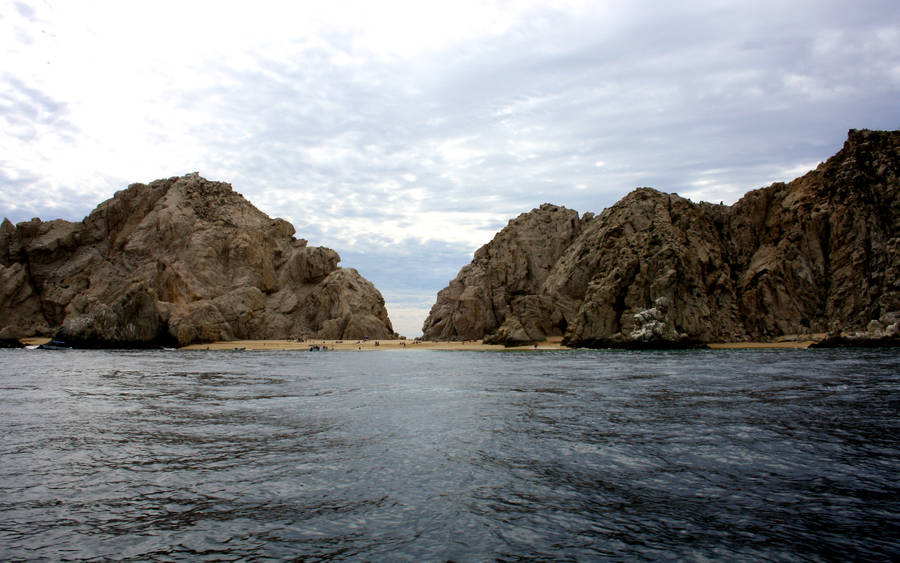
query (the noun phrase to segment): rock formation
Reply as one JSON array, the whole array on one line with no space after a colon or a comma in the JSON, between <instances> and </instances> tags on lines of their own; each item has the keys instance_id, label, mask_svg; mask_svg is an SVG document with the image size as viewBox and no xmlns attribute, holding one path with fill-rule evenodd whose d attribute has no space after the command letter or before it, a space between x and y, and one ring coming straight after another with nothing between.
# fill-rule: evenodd
<instances>
[{"instance_id":1,"label":"rock formation","mask_svg":"<svg viewBox=\"0 0 900 563\"><path fill-rule=\"evenodd\" d=\"M380 293L354 269L338 268L339 254L328 248L307 246L307 240L293 238L294 228L283 219L272 219L254 207L226 183L208 181L195 173L131 186L100 205L81 222L31 220L14 226L6 219L0 226L0 338L51 335L74 345L110 347L177 345L218 340L311 337L327 339L388 338L394 334Z\"/></svg>"},{"instance_id":2,"label":"rock formation","mask_svg":"<svg viewBox=\"0 0 900 563\"><path fill-rule=\"evenodd\" d=\"M573 346L661 347L689 346L716 341L768 340L794 334L830 333L834 339L896 339L900 312L900 132L852 131L841 151L814 170L788 184L778 183L749 193L733 206L698 203L648 188L639 188L596 217L545 204L513 221L475 254L475 258L440 294L423 328L426 339L477 339L516 344L557 335Z\"/></svg>"},{"instance_id":3,"label":"rock formation","mask_svg":"<svg viewBox=\"0 0 900 563\"><path fill-rule=\"evenodd\" d=\"M476 338L494 334L505 321L509 321L503 328L503 333L522 340L533 339L523 333L524 327L514 322L523 317L541 326L546 321L553 323L552 305L539 291L561 255L580 231L581 225L577 212L556 206L546 204L513 220L491 242L477 251L471 264L466 265L448 287L441 291L426 323L425 337L446 340ZM544 332L554 330L548 326Z\"/></svg>"}]
</instances>

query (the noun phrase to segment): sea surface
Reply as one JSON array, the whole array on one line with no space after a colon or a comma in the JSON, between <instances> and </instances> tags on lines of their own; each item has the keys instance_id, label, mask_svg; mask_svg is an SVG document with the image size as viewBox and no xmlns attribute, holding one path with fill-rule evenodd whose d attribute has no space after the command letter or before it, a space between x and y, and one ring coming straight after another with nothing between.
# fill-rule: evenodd
<instances>
[{"instance_id":1,"label":"sea surface","mask_svg":"<svg viewBox=\"0 0 900 563\"><path fill-rule=\"evenodd\" d=\"M0 351L0 559L189 561L338 560L399 561L793 560L898 560L900 551L900 350L758 350L662 352L574 351L480 352L400 351L360 352Z\"/></svg>"}]
</instances>

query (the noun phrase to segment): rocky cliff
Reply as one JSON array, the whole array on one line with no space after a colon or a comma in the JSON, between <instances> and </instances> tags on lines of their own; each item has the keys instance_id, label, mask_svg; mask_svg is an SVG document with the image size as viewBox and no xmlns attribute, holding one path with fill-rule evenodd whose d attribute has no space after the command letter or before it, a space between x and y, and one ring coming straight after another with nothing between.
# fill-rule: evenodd
<instances>
[{"instance_id":1,"label":"rocky cliff","mask_svg":"<svg viewBox=\"0 0 900 563\"><path fill-rule=\"evenodd\" d=\"M552 269L564 251L570 246L581 229L581 222L577 212L556 206L545 204L539 208L510 221L507 227L497 234L492 242L477 251L473 261L464 267L455 280L438 294L437 300L425 325L425 336L431 339L454 340L492 336L498 338L496 331L506 322L502 334L514 332L524 340L532 339L523 333L517 321L523 318L537 324L541 333L554 332L551 326L543 326L562 320L553 316L552 303L539 292Z\"/></svg>"},{"instance_id":2,"label":"rocky cliff","mask_svg":"<svg viewBox=\"0 0 900 563\"><path fill-rule=\"evenodd\" d=\"M820 333L878 339L897 337L900 314L900 132L851 131L842 151L801 178L750 192L733 206L699 203L647 188L639 188L597 216L546 205L514 220L479 252L439 296L423 328L426 339L484 339L511 344L533 341L556 335L575 346L661 347L686 346L715 341L769 340L786 335Z\"/></svg>"},{"instance_id":3,"label":"rocky cliff","mask_svg":"<svg viewBox=\"0 0 900 563\"><path fill-rule=\"evenodd\" d=\"M331 339L393 336L393 331L380 292L354 269L338 268L339 254L328 248L308 246L306 240L293 238L294 228L285 220L268 218L225 183L209 181L195 174L133 185L101 204L81 222L31 220L14 226L6 219L0 226L0 338L51 334L74 345L111 347L185 344L217 340L310 337Z\"/></svg>"}]
</instances>

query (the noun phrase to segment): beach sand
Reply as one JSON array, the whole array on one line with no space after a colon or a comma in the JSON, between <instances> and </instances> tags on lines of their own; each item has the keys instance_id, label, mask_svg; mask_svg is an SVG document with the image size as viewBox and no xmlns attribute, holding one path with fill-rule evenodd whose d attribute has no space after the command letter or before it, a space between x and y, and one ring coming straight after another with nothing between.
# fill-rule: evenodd
<instances>
[{"instance_id":1,"label":"beach sand","mask_svg":"<svg viewBox=\"0 0 900 563\"><path fill-rule=\"evenodd\" d=\"M758 342L711 343L706 344L711 349L798 349L809 348L811 344L815 343L815 340L806 340L802 341Z\"/></svg>"},{"instance_id":2,"label":"beach sand","mask_svg":"<svg viewBox=\"0 0 900 563\"><path fill-rule=\"evenodd\" d=\"M367 351L390 350L465 350L474 351L497 350L571 350L561 343L562 337L554 337L534 345L513 347L485 344L480 340L446 342L402 340L330 340L312 339L301 342L290 340L249 340L221 341L205 344L193 344L180 349L185 350L233 350L237 349L254 350L293 350L306 351L312 346L326 346L330 350L348 350ZM773 349L806 348L825 335L813 335L813 339L801 339L801 337L785 337L772 342L743 342L709 343L709 349ZM50 338L33 337L19 339L23 344L30 346L44 344L50 341Z\"/></svg>"},{"instance_id":3,"label":"beach sand","mask_svg":"<svg viewBox=\"0 0 900 563\"><path fill-rule=\"evenodd\" d=\"M257 350L307 350L312 346L326 346L330 350L349 350L366 351L389 350L462 350L476 351L529 350L568 350L572 349L561 344L562 337L554 337L534 345L507 347L500 345L485 344L480 340L442 342L436 341L392 340L330 340L312 339L301 342L286 340L264 340L230 341L191 345L183 348L185 350L232 350L236 349ZM708 344L710 349L774 349L807 348L816 340L802 340L796 337L787 337L771 342L742 342L712 343Z\"/></svg>"},{"instance_id":4,"label":"beach sand","mask_svg":"<svg viewBox=\"0 0 900 563\"><path fill-rule=\"evenodd\" d=\"M473 341L439 342L433 341L393 340L331 340L311 339L301 342L286 340L259 340L215 342L208 344L195 344L180 349L184 350L232 350L236 349L257 350L307 350L313 346L325 346L330 350L372 351L385 350L503 350L552 350L569 349L561 344L562 337L556 337L534 345L507 348L502 345L484 344L481 340Z\"/></svg>"},{"instance_id":5,"label":"beach sand","mask_svg":"<svg viewBox=\"0 0 900 563\"><path fill-rule=\"evenodd\" d=\"M36 346L46 344L48 343L53 339L44 337L27 337L25 338L20 338L19 341L25 346Z\"/></svg>"}]
</instances>

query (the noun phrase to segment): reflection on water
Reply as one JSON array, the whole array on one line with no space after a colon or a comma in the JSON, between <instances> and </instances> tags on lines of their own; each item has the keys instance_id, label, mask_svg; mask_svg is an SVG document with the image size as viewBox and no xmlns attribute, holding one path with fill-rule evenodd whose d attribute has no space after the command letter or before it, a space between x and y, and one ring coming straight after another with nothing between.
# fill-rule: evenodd
<instances>
[{"instance_id":1,"label":"reflection on water","mask_svg":"<svg viewBox=\"0 0 900 563\"><path fill-rule=\"evenodd\" d=\"M543 352L511 353L444 352L304 353L36 351L0 350L0 559L225 559L496 560L697 559L895 559L900 556L900 421L900 354L890 350L841 351Z\"/></svg>"}]
</instances>

